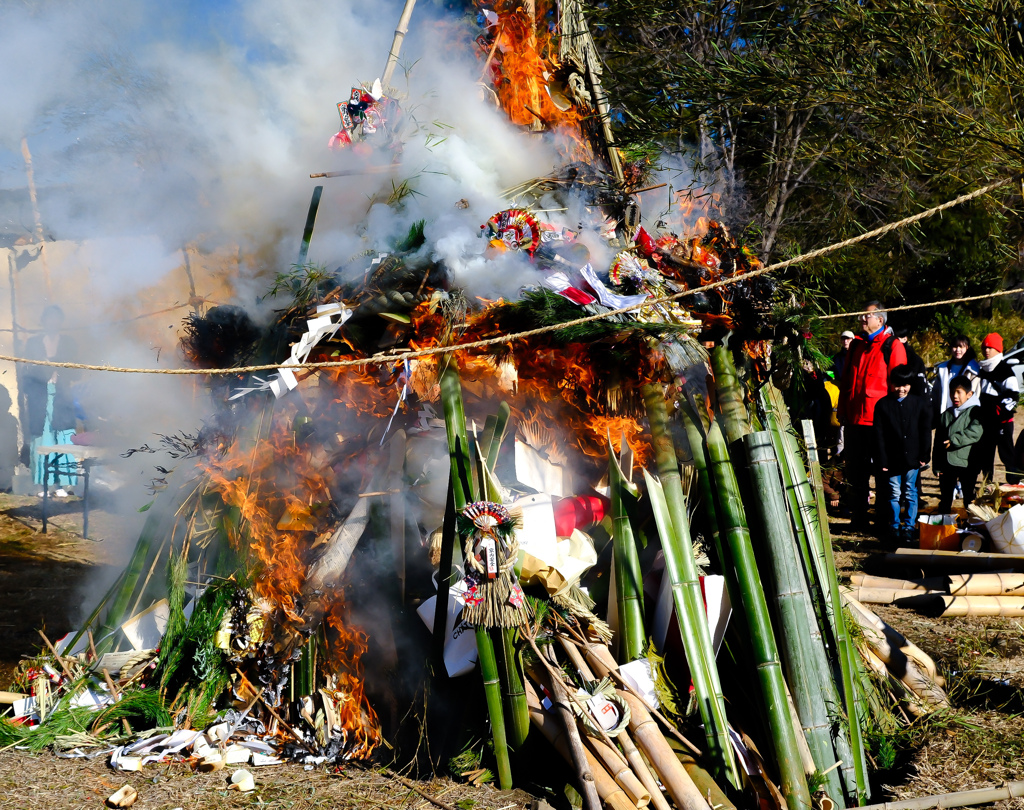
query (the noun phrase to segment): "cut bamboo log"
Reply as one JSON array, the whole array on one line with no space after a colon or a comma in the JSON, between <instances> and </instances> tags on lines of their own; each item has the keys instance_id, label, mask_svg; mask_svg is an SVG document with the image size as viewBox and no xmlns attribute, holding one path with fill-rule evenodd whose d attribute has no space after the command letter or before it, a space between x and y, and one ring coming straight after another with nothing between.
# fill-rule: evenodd
<instances>
[{"instance_id":1,"label":"cut bamboo log","mask_svg":"<svg viewBox=\"0 0 1024 810\"><path fill-rule=\"evenodd\" d=\"M959 572L970 571L998 570L1024 573L1024 555L1013 555L994 553L927 550L908 548L885 554L882 561L887 565L892 567L955 569Z\"/></svg>"},{"instance_id":2,"label":"cut bamboo log","mask_svg":"<svg viewBox=\"0 0 1024 810\"><path fill-rule=\"evenodd\" d=\"M901 590L922 592L927 591L945 591L948 587L948 577L935 577L923 579L909 580L868 575L858 572L850 575L850 583L852 588L859 588Z\"/></svg>"},{"instance_id":3,"label":"cut bamboo log","mask_svg":"<svg viewBox=\"0 0 1024 810\"><path fill-rule=\"evenodd\" d=\"M617 737L628 762L634 773L638 776L650 795L651 805L655 810L671 810L671 806L665 796L662 788L627 731L623 731Z\"/></svg>"},{"instance_id":4,"label":"cut bamboo log","mask_svg":"<svg viewBox=\"0 0 1024 810\"><path fill-rule=\"evenodd\" d=\"M539 697L531 682L526 681L525 688L531 721L568 763L573 763L573 758L563 725L552 715L544 711ZM636 806L631 802L625 793L589 751L584 751L596 789L607 810L636 810Z\"/></svg>"},{"instance_id":5,"label":"cut bamboo log","mask_svg":"<svg viewBox=\"0 0 1024 810\"><path fill-rule=\"evenodd\" d=\"M581 730L581 737L586 747L598 760L635 805L639 808L645 808L651 801L652 795L629 766L623 763L617 751L613 749L601 739L593 737Z\"/></svg>"},{"instance_id":6,"label":"cut bamboo log","mask_svg":"<svg viewBox=\"0 0 1024 810\"><path fill-rule=\"evenodd\" d=\"M1024 797L1024 781L1016 781L992 788L986 788L935 795L900 801L865 806L860 810L931 810L931 808L954 808L987 804Z\"/></svg>"},{"instance_id":7,"label":"cut bamboo log","mask_svg":"<svg viewBox=\"0 0 1024 810\"><path fill-rule=\"evenodd\" d=\"M940 594L940 591L924 590L907 590L879 587L859 587L850 590L851 596L863 604L881 604L885 605L894 604L899 600L931 594Z\"/></svg>"},{"instance_id":8,"label":"cut bamboo log","mask_svg":"<svg viewBox=\"0 0 1024 810\"><path fill-rule=\"evenodd\" d=\"M928 615L944 618L965 616L1014 617L1024 617L1024 596L956 596L940 594L916 594L902 601L901 606L912 607Z\"/></svg>"},{"instance_id":9,"label":"cut bamboo log","mask_svg":"<svg viewBox=\"0 0 1024 810\"><path fill-rule=\"evenodd\" d=\"M844 593L843 597L850 609L851 614L861 627L865 639L873 651L886 665L889 671L924 701L927 706L932 709L949 706L949 699L944 691L917 662L896 645L891 643L885 632L876 625L882 620L848 594Z\"/></svg>"},{"instance_id":10,"label":"cut bamboo log","mask_svg":"<svg viewBox=\"0 0 1024 810\"><path fill-rule=\"evenodd\" d=\"M957 574L949 575L949 594L956 596L995 595L1015 595L1024 596L1024 574L1008 573L984 573L980 574Z\"/></svg>"},{"instance_id":11,"label":"cut bamboo log","mask_svg":"<svg viewBox=\"0 0 1024 810\"><path fill-rule=\"evenodd\" d=\"M736 810L736 806L728 797L705 769L701 767L694 757L687 753L677 751L676 755L686 771L702 794L707 800L713 810Z\"/></svg>"},{"instance_id":12,"label":"cut bamboo log","mask_svg":"<svg viewBox=\"0 0 1024 810\"><path fill-rule=\"evenodd\" d=\"M884 634L890 646L901 651L904 655L913 660L927 673L929 677L939 685L944 687L944 680L938 673L934 660L916 645L885 622L873 612L862 605L846 600L851 611L858 610L864 619L872 623L875 628ZM850 595L854 601L855 596Z\"/></svg>"}]
</instances>

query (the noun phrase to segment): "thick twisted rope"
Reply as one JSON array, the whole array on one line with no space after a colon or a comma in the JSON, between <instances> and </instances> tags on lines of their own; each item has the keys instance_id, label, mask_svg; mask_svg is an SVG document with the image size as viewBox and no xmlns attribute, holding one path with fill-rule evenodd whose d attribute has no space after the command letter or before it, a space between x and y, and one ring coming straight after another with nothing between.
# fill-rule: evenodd
<instances>
[{"instance_id":1,"label":"thick twisted rope","mask_svg":"<svg viewBox=\"0 0 1024 810\"><path fill-rule=\"evenodd\" d=\"M287 365L288 370L341 368L345 367L392 364L402 361L507 343L561 330L687 297L736 283L795 265L891 232L972 200L1020 180L1019 174L989 184L934 207L859 235L792 258L695 288L621 308L552 325L465 343L458 343L393 354L379 353L363 358ZM231 375L280 370L282 363L215 369L152 369L38 360L0 354L0 360L40 366L117 373L172 375ZM950 300L942 303L976 300L1008 294L1016 291L1005 291L986 295ZM938 305L931 303L890 308L886 311ZM841 313L822 317L829 318L852 316L860 313Z\"/></svg>"}]
</instances>

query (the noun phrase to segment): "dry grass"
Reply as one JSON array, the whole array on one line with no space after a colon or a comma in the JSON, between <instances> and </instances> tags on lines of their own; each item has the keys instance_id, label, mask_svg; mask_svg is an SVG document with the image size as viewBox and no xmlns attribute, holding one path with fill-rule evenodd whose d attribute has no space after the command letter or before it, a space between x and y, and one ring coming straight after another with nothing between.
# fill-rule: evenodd
<instances>
[{"instance_id":1,"label":"dry grass","mask_svg":"<svg viewBox=\"0 0 1024 810\"><path fill-rule=\"evenodd\" d=\"M245 795L226 789L231 770L205 774L194 773L185 763L150 765L140 773L124 774L111 772L103 757L92 760L62 760L50 754L36 756L14 751L0 752L0 810L58 810L101 807L106 797L127 782L140 793L135 810L213 810L254 807L270 810L356 809L363 810L437 810L433 805L397 780L377 771L353 767L336 774L319 769L307 771L297 764L250 769L257 783L256 790ZM475 788L443 778L419 783L420 789L458 810L519 810L530 805L532 797L520 790L503 792L489 786Z\"/></svg>"}]
</instances>

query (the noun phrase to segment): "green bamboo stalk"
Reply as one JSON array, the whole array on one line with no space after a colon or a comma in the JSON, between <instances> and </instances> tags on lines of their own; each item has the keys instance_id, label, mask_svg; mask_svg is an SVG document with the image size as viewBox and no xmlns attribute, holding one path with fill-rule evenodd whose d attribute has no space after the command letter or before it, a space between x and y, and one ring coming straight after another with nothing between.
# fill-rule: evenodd
<instances>
[{"instance_id":1,"label":"green bamboo stalk","mask_svg":"<svg viewBox=\"0 0 1024 810\"><path fill-rule=\"evenodd\" d=\"M780 624L778 640L786 677L817 771L826 774L827 793L836 800L844 795L842 781L836 765L836 752L832 744L831 723L825 698L832 690L832 673L819 635L812 636L809 618L813 615L802 569L792 563L799 558L790 518L777 469L778 463L769 431L751 433L743 438L748 457L748 468L754 495L755 513L759 520L775 583L775 601Z\"/></svg>"},{"instance_id":2,"label":"green bamboo stalk","mask_svg":"<svg viewBox=\"0 0 1024 810\"><path fill-rule=\"evenodd\" d=\"M637 547L626 507L625 497L637 493L636 487L625 478L612 448L609 444L609 471L611 510L613 530L613 561L615 570L616 598L618 617L618 641L620 661L627 662L641 657L646 636L644 627L642 593L642 584Z\"/></svg>"},{"instance_id":3,"label":"green bamboo stalk","mask_svg":"<svg viewBox=\"0 0 1024 810\"><path fill-rule=\"evenodd\" d=\"M496 656L500 670L504 675L504 705L508 721L508 743L512 750L517 751L526 740L530 727L529 712L522 669L516 651L515 642L518 630L511 628L504 628L497 632L501 643L495 647ZM489 499L496 502L501 502L500 484L494 474L494 469L510 416L510 406L502 401L497 415L489 416L486 423L484 435L484 450L477 448L478 457L482 460L480 475L483 487ZM521 566L517 563L515 570L518 577Z\"/></svg>"},{"instance_id":4,"label":"green bamboo stalk","mask_svg":"<svg viewBox=\"0 0 1024 810\"><path fill-rule=\"evenodd\" d=\"M866 756L861 725L863 716L862 698L858 690L859 680L857 676L858 654L847 628L845 614L843 610L827 518L827 511L815 436L812 421L804 420L802 424L816 499L817 520L829 581L831 598L833 605L842 674L842 692L849 725L850 743L854 760L858 804L864 804L870 797L870 784L867 773Z\"/></svg>"},{"instance_id":5,"label":"green bamboo stalk","mask_svg":"<svg viewBox=\"0 0 1024 810\"><path fill-rule=\"evenodd\" d=\"M454 495L454 476L450 474L444 518L442 528L437 594L435 605L431 656L436 677L447 677L447 671L444 662L444 644L446 637L446 630L450 589L456 579L456 573L453 564L456 533L456 513Z\"/></svg>"},{"instance_id":6,"label":"green bamboo stalk","mask_svg":"<svg viewBox=\"0 0 1024 810\"><path fill-rule=\"evenodd\" d=\"M706 457L703 434L697 424L698 417L689 407L684 405L681 410L682 421L687 435L702 501L708 520L712 543L720 564L724 568L726 561L725 550L722 544L721 534L719 530L715 499Z\"/></svg>"},{"instance_id":7,"label":"green bamboo stalk","mask_svg":"<svg viewBox=\"0 0 1024 810\"><path fill-rule=\"evenodd\" d=\"M723 425L727 442L731 448L750 431L749 417L744 403L743 392L731 354L725 346L718 346L711 353L711 363L715 378L715 388L719 409L723 418Z\"/></svg>"},{"instance_id":8,"label":"green bamboo stalk","mask_svg":"<svg viewBox=\"0 0 1024 810\"><path fill-rule=\"evenodd\" d=\"M791 810L810 807L810 795L804 775L795 732L790 715L785 683L765 598L752 546L738 484L724 436L716 424L712 423L708 431L707 446L713 480L715 484L723 537L729 549L743 609L751 635L751 644L782 784L782 791Z\"/></svg>"},{"instance_id":9,"label":"green bamboo stalk","mask_svg":"<svg viewBox=\"0 0 1024 810\"><path fill-rule=\"evenodd\" d=\"M474 497L469 479L471 463L461 387L457 369L452 363L442 371L440 384L451 463L452 490L455 509L460 512ZM511 770L502 702L502 689L493 641L487 627L476 627L476 638L478 655L491 725L500 786L503 791L512 788Z\"/></svg>"},{"instance_id":10,"label":"green bamboo stalk","mask_svg":"<svg viewBox=\"0 0 1024 810\"><path fill-rule=\"evenodd\" d=\"M676 453L669 429L666 403L660 386L646 385L643 390L660 481L644 471L647 488L662 543L666 574L670 579L675 609L705 731L710 755L718 776L725 778L738 790L742 782L732 752L723 695L696 566Z\"/></svg>"}]
</instances>

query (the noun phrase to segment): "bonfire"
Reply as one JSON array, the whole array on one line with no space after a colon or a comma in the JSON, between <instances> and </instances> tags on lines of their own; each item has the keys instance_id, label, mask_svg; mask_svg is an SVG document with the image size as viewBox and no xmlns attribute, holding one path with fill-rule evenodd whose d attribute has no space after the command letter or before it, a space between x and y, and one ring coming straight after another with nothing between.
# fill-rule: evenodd
<instances>
[{"instance_id":1,"label":"bonfire","mask_svg":"<svg viewBox=\"0 0 1024 810\"><path fill-rule=\"evenodd\" d=\"M587 808L809 806L811 801L861 804L869 793L863 737L866 680L843 609L831 555L814 430L793 428L772 379L774 285L755 256L718 221L677 208L660 232L638 226L647 167L622 159L612 139L598 58L577 2L499 2L480 8L481 88L524 133L559 143L565 165L507 191L507 206L479 225L488 261L522 261L535 279L516 300L469 300L442 263L425 258L423 222L394 244L373 246L353 284L304 263L321 193L315 193L298 268L279 282L295 299L270 330L257 330L243 312L225 306L188 318L183 353L198 368L208 370L222 410L183 448L191 467L155 502L130 562L82 626L21 669L14 721L0 720L0 744L51 745L73 753L106 752L120 771L178 755L205 769L293 760L315 765L398 759L430 767L486 732L463 776L530 785L529 755L555 750L569 762ZM353 89L331 148L364 150L372 167L401 159L400 101L380 81ZM944 703L940 687L914 687L921 710ZM221 373L262 359L280 366L277 374ZM601 238L613 260L600 263L582 232ZM571 223L541 209L552 200L581 216ZM424 736L443 754L423 752Z\"/></svg>"}]
</instances>

